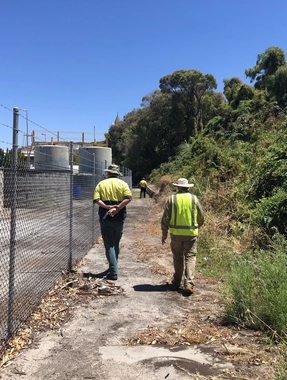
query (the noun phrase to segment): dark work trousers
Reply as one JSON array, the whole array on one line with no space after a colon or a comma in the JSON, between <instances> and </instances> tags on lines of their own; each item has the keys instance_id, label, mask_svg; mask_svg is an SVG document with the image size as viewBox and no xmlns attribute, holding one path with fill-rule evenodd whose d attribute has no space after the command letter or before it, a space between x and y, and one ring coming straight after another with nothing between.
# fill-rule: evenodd
<instances>
[{"instance_id":1,"label":"dark work trousers","mask_svg":"<svg viewBox=\"0 0 287 380\"><path fill-rule=\"evenodd\" d=\"M118 257L120 252L120 248L119 244L123 233L123 229L124 221L119 219L115 219L111 217L104 219L100 218L101 233L105 247L106 257L108 261L109 265L109 271L111 275L118 274Z\"/></svg>"},{"instance_id":2,"label":"dark work trousers","mask_svg":"<svg viewBox=\"0 0 287 380\"><path fill-rule=\"evenodd\" d=\"M140 190L140 198L144 197L145 199L146 195L146 187L141 187Z\"/></svg>"}]
</instances>

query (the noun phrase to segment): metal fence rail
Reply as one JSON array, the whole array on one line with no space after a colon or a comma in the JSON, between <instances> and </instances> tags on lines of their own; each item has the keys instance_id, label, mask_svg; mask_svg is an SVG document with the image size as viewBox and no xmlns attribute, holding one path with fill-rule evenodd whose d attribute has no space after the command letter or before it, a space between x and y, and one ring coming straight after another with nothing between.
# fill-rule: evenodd
<instances>
[{"instance_id":1,"label":"metal fence rail","mask_svg":"<svg viewBox=\"0 0 287 380\"><path fill-rule=\"evenodd\" d=\"M31 314L39 304L46 293L61 277L63 271L71 270L74 265L85 256L94 244L99 234L99 230L97 212L98 208L93 203L93 192L96 185L104 177L104 170L110 162L96 160L95 154L86 151L84 163L76 174L73 169L73 144L66 148L65 156L67 160L44 150L37 164L32 169L24 157L20 157L17 141L17 120L14 113L13 130L13 153L9 161L5 160L5 167L0 167L0 300L1 304L0 313L0 353L2 353L9 338L15 334L21 325ZM131 186L131 171L122 167L123 178Z\"/></svg>"}]
</instances>

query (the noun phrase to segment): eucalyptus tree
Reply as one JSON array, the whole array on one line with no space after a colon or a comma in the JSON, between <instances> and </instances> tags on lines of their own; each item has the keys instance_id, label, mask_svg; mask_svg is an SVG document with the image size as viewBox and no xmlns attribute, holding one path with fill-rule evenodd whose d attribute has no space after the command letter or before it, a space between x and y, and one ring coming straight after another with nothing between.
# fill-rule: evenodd
<instances>
[{"instance_id":1,"label":"eucalyptus tree","mask_svg":"<svg viewBox=\"0 0 287 380\"><path fill-rule=\"evenodd\" d=\"M175 119L181 118L180 119L184 126L184 131L183 135L186 140L191 136L196 136L203 128L202 103L202 99L206 92L217 88L217 84L215 78L210 74L203 75L199 70L180 70L165 76L160 79L160 89L165 93L171 93L174 106L173 111L176 115ZM175 123L174 128L178 127Z\"/></svg>"},{"instance_id":2,"label":"eucalyptus tree","mask_svg":"<svg viewBox=\"0 0 287 380\"><path fill-rule=\"evenodd\" d=\"M175 154L175 147L181 144L183 137L182 123L179 114L176 121L172 120L176 115L174 102L171 94L156 90L151 94L143 98L143 104L150 109L148 121L147 119L146 122L149 126L148 130L149 130L150 145L157 156L156 162L162 163L164 161ZM177 129L173 128L175 121L177 124Z\"/></svg>"},{"instance_id":3,"label":"eucalyptus tree","mask_svg":"<svg viewBox=\"0 0 287 380\"><path fill-rule=\"evenodd\" d=\"M286 61L285 52L281 48L277 47L268 47L265 52L257 55L257 59L256 64L253 68L246 69L245 72L247 78L250 78L250 83L255 82L255 88L261 90L268 90L273 87L272 83L274 79L274 75L279 68L286 65Z\"/></svg>"},{"instance_id":4,"label":"eucalyptus tree","mask_svg":"<svg viewBox=\"0 0 287 380\"><path fill-rule=\"evenodd\" d=\"M171 110L170 94L163 94L161 91L157 90L152 93L145 96L142 100L141 106L143 107L138 115L139 116L132 130L132 138L127 149L128 153L124 160L124 164L132 169L135 178L142 176L146 173L150 173L153 169L175 154L175 148L181 141L181 136L174 136L174 132L170 127L170 108Z\"/></svg>"}]
</instances>

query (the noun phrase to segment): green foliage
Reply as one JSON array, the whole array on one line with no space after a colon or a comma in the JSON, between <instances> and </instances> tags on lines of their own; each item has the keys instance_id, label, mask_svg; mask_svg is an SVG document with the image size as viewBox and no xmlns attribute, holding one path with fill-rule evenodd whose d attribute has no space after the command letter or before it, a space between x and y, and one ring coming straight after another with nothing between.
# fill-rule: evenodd
<instances>
[{"instance_id":1,"label":"green foliage","mask_svg":"<svg viewBox=\"0 0 287 380\"><path fill-rule=\"evenodd\" d=\"M130 167L135 184L143 174L149 174L158 184L161 176L170 175L187 177L203 190L211 188L219 194L222 189L228 189L221 201L213 201L217 207L216 211L230 215L227 230L237 238L252 229L263 229L271 237L275 229L285 235L286 206L285 191L287 192L285 142L287 138L286 110L281 106L285 104L285 86L278 87L277 93L271 84L281 80L285 83L286 65L285 54L281 49L271 47L259 56L255 67L246 71L251 81L260 82L259 90L245 84L237 77L224 80L224 95L213 91L217 85L213 76L209 74L205 75L197 70L179 70L160 79L160 89L153 92L142 99L141 109L134 110L127 114L122 121L111 126L109 133L114 162ZM259 240L253 239L253 243L257 244Z\"/></svg>"},{"instance_id":2,"label":"green foliage","mask_svg":"<svg viewBox=\"0 0 287 380\"><path fill-rule=\"evenodd\" d=\"M0 167L9 168L11 167L12 163L12 149L10 150L7 149L6 152L2 149L0 147Z\"/></svg>"},{"instance_id":3,"label":"green foliage","mask_svg":"<svg viewBox=\"0 0 287 380\"><path fill-rule=\"evenodd\" d=\"M235 109L236 108L240 105L240 102L253 99L255 93L254 88L245 84L242 84L238 90L232 102L231 103L231 107Z\"/></svg>"},{"instance_id":4,"label":"green foliage","mask_svg":"<svg viewBox=\"0 0 287 380\"><path fill-rule=\"evenodd\" d=\"M217 84L215 78L210 74L203 75L199 70L179 70L160 79L160 89L165 93L172 93L177 104L182 104L182 110L184 114L186 128L192 128L189 133L190 136L196 136L199 132L203 130L202 107L202 100L205 94L217 88Z\"/></svg>"},{"instance_id":5,"label":"green foliage","mask_svg":"<svg viewBox=\"0 0 287 380\"><path fill-rule=\"evenodd\" d=\"M279 231L282 235L287 235L287 191L280 189L270 197L266 198L266 197L261 198L256 205L256 207L253 218L255 223L265 228L266 232L270 235L272 235L274 231Z\"/></svg>"},{"instance_id":6,"label":"green foliage","mask_svg":"<svg viewBox=\"0 0 287 380\"><path fill-rule=\"evenodd\" d=\"M244 257L239 257L236 263L233 267L230 272L226 272L224 295L225 299L225 320L230 323L243 324L251 326L253 323L253 318L250 312L256 310L256 301L259 295L255 291L256 287L255 282L256 277L254 272L255 270L252 258L242 256Z\"/></svg>"},{"instance_id":7,"label":"green foliage","mask_svg":"<svg viewBox=\"0 0 287 380\"><path fill-rule=\"evenodd\" d=\"M282 108L287 107L287 65L280 67L276 72L274 76L274 79L273 84L271 88L271 92L275 97L277 101L279 106Z\"/></svg>"},{"instance_id":8,"label":"green foliage","mask_svg":"<svg viewBox=\"0 0 287 380\"><path fill-rule=\"evenodd\" d=\"M204 275L218 279L222 278L222 273L229 272L232 265L233 260L232 247L228 243L227 239L218 239L218 234L214 231L208 226L200 230L200 238L198 241L197 266L197 270L201 272Z\"/></svg>"},{"instance_id":9,"label":"green foliage","mask_svg":"<svg viewBox=\"0 0 287 380\"><path fill-rule=\"evenodd\" d=\"M231 103L235 98L239 90L243 83L238 77L234 77L230 79L224 79L224 88L223 92L228 102Z\"/></svg>"},{"instance_id":10,"label":"green foliage","mask_svg":"<svg viewBox=\"0 0 287 380\"><path fill-rule=\"evenodd\" d=\"M258 54L256 63L255 67L247 69L245 71L246 76L250 78L251 82L255 82L255 89L267 89L272 87L272 77L276 72L279 68L286 65L286 59L284 51L278 47L269 47L264 53Z\"/></svg>"},{"instance_id":11,"label":"green foliage","mask_svg":"<svg viewBox=\"0 0 287 380\"><path fill-rule=\"evenodd\" d=\"M79 165L79 151L77 150L76 149L73 153L73 164L75 165Z\"/></svg>"},{"instance_id":12,"label":"green foliage","mask_svg":"<svg viewBox=\"0 0 287 380\"><path fill-rule=\"evenodd\" d=\"M280 234L276 234L270 247L269 251L258 251L251 255L239 256L234 264L230 274L226 276L224 296L225 296L225 317L227 321L244 324L250 327L260 328L281 335L287 333L287 272L282 268L286 268L287 262L287 257L286 253L287 243L285 239Z\"/></svg>"},{"instance_id":13,"label":"green foliage","mask_svg":"<svg viewBox=\"0 0 287 380\"><path fill-rule=\"evenodd\" d=\"M12 148L11 150L6 149L6 151L0 148L0 168L12 168L13 164L13 152ZM25 156L22 154L20 149L18 150L17 161L17 168L20 169L24 169L28 168L28 165Z\"/></svg>"},{"instance_id":14,"label":"green foliage","mask_svg":"<svg viewBox=\"0 0 287 380\"><path fill-rule=\"evenodd\" d=\"M229 106L226 101L222 93L210 91L209 90L202 98L201 106L202 110L202 120L204 128L207 125L211 119L218 117L223 117L223 118L227 115L229 110Z\"/></svg>"},{"instance_id":15,"label":"green foliage","mask_svg":"<svg viewBox=\"0 0 287 380\"><path fill-rule=\"evenodd\" d=\"M223 135L224 131L225 118L221 116L218 115L213 118L209 120L207 124L206 133L223 131L221 135ZM218 135L219 137L221 136L219 135Z\"/></svg>"},{"instance_id":16,"label":"green foliage","mask_svg":"<svg viewBox=\"0 0 287 380\"><path fill-rule=\"evenodd\" d=\"M0 149L0 167L9 168L11 168L13 164L13 152L12 148L11 150L6 149L6 151ZM24 155L22 154L20 149L18 150L17 161L17 167L20 168L27 168L27 163L26 163Z\"/></svg>"},{"instance_id":17,"label":"green foliage","mask_svg":"<svg viewBox=\"0 0 287 380\"><path fill-rule=\"evenodd\" d=\"M286 144L287 138L287 74L285 54L281 48L272 47L257 56L256 66L244 72L254 86L245 84L237 77L224 80L224 94L215 92L216 82L212 74L205 75L197 70L179 70L160 79L160 89L144 97L140 108L125 115L124 120L110 128L110 142L116 162L132 168L135 183L143 173L149 173L154 184L162 184L164 175L165 187L173 178L186 177L195 184L193 191L199 196L206 215L206 222L200 230L197 260L197 269L200 273L224 280L225 321L269 331L273 337L287 336L287 253L287 182L286 178L287 166ZM283 370L287 368L286 359L278 369L277 380L287 380Z\"/></svg>"},{"instance_id":18,"label":"green foliage","mask_svg":"<svg viewBox=\"0 0 287 380\"><path fill-rule=\"evenodd\" d=\"M280 350L281 358L279 362L275 368L275 380L287 380L287 344L285 340L282 345L282 349Z\"/></svg>"},{"instance_id":19,"label":"green foliage","mask_svg":"<svg viewBox=\"0 0 287 380\"><path fill-rule=\"evenodd\" d=\"M256 152L257 156L256 161L253 165L253 176L249 175L248 183L249 187L247 200L252 202L251 207L253 210L253 222L258 225L264 228L267 233L272 236L274 227L282 234L287 235L286 227L287 207L287 180L286 176L287 168L287 157L285 147L286 133L281 124L278 133L262 135L260 146L257 142ZM275 130L273 125L273 130Z\"/></svg>"},{"instance_id":20,"label":"green foliage","mask_svg":"<svg viewBox=\"0 0 287 380\"><path fill-rule=\"evenodd\" d=\"M233 78L224 80L224 94L229 103L231 107L231 108L235 109L239 106L241 101L253 99L254 95L255 95L255 91L253 87L245 84L239 79L239 78L235 77Z\"/></svg>"}]
</instances>

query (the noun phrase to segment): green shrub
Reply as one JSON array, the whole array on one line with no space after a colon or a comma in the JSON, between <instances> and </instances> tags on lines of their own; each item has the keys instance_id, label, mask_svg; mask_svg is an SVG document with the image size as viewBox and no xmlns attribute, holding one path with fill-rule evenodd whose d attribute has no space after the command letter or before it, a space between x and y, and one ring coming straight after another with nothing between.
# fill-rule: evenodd
<instances>
[{"instance_id":1,"label":"green shrub","mask_svg":"<svg viewBox=\"0 0 287 380\"><path fill-rule=\"evenodd\" d=\"M267 198L263 198L257 203L256 208L254 214L254 221L259 225L265 228L266 232L270 235L272 230L278 230L282 234L287 235L286 229L287 229L286 221L287 219L287 193L284 189L280 189L271 196Z\"/></svg>"}]
</instances>

